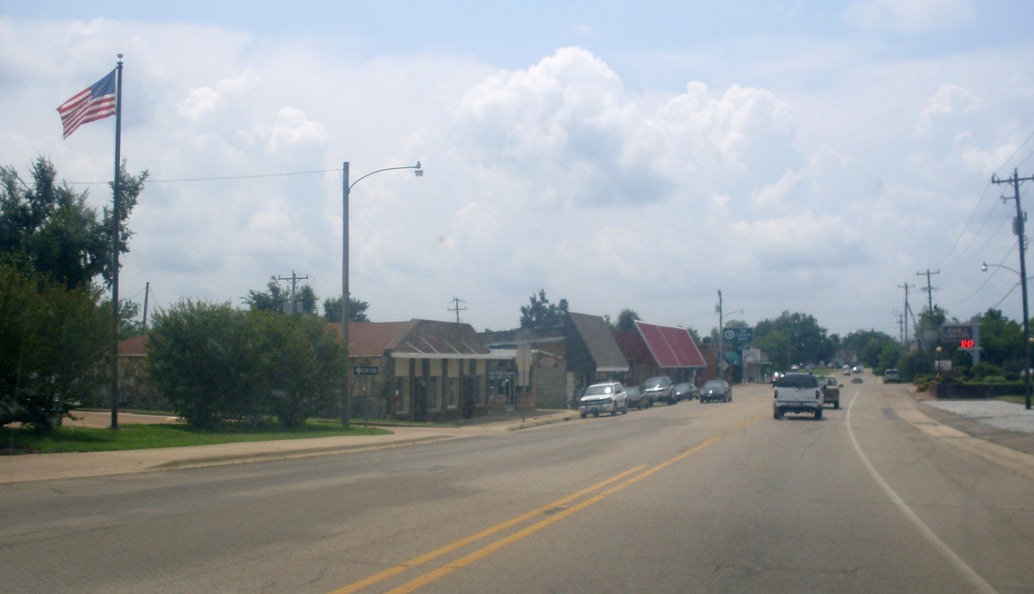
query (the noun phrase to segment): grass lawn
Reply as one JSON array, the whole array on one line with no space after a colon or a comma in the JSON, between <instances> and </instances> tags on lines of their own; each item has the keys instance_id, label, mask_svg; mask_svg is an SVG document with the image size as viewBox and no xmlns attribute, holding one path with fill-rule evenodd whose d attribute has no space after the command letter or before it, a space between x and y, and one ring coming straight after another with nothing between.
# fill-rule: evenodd
<instances>
[{"instance_id":1,"label":"grass lawn","mask_svg":"<svg viewBox=\"0 0 1034 594\"><path fill-rule=\"evenodd\" d=\"M190 446L239 442L343 436L356 436L389 434L389 430L377 427L364 428L361 424L353 424L346 430L339 420L313 419L298 427L286 428L271 424L254 427L244 424L237 426L226 426L216 430L203 430L180 424L125 424L115 431L105 428L61 427L48 436L35 435L31 429L13 428L0 428L0 454L11 453L42 453L107 451Z\"/></svg>"}]
</instances>

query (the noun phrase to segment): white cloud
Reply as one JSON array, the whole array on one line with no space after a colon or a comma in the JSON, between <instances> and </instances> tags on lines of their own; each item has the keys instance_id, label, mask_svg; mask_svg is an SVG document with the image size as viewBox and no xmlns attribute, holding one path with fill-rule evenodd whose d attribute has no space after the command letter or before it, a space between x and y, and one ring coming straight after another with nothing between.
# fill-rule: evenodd
<instances>
[{"instance_id":1,"label":"white cloud","mask_svg":"<svg viewBox=\"0 0 1034 594\"><path fill-rule=\"evenodd\" d=\"M986 104L982 99L966 89L952 84L948 84L941 87L927 102L919 116L919 121L916 128L915 135L920 136L928 133L933 125L935 119L947 117L959 113L966 114L975 112L986 108Z\"/></svg>"},{"instance_id":2,"label":"white cloud","mask_svg":"<svg viewBox=\"0 0 1034 594\"><path fill-rule=\"evenodd\" d=\"M227 101L238 101L255 91L262 82L261 78L254 70L250 68L239 74L222 80L213 87L207 86L190 89L186 98L180 105L177 110L181 115L192 120L198 120L203 116L217 111L224 107Z\"/></svg>"}]
</instances>

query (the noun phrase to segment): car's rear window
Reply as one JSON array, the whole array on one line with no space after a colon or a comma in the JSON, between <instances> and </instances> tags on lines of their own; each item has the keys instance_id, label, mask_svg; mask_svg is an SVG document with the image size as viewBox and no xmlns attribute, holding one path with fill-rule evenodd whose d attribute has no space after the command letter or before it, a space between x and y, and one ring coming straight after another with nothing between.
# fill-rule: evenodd
<instances>
[{"instance_id":1,"label":"car's rear window","mask_svg":"<svg viewBox=\"0 0 1034 594\"><path fill-rule=\"evenodd\" d=\"M818 384L817 380L813 375L795 374L787 374L776 380L775 387L794 388L817 388Z\"/></svg>"}]
</instances>

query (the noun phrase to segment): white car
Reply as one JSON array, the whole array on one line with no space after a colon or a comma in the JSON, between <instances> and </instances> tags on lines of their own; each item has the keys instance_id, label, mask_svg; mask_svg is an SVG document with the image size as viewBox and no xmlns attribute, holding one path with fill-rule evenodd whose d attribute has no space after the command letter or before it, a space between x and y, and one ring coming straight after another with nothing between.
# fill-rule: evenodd
<instances>
[{"instance_id":1,"label":"white car","mask_svg":"<svg viewBox=\"0 0 1034 594\"><path fill-rule=\"evenodd\" d=\"M597 418L601 413L608 413L615 416L619 411L627 415L628 409L627 394L622 384L616 381L593 384L589 386L579 402L579 410L581 418L585 418L590 414Z\"/></svg>"}]
</instances>

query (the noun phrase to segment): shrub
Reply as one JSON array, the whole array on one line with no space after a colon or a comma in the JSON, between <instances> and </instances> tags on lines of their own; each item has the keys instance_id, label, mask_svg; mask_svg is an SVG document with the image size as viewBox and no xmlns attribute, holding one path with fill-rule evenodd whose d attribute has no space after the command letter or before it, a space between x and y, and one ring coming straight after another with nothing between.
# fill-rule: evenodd
<instances>
[{"instance_id":1,"label":"shrub","mask_svg":"<svg viewBox=\"0 0 1034 594\"><path fill-rule=\"evenodd\" d=\"M74 406L77 402L98 389L107 381L107 368L102 364L112 339L109 312L97 306L95 293L76 289L69 289L40 275L18 273L11 269L0 267L0 426L15 422L30 424L37 433L49 433Z\"/></svg>"},{"instance_id":2,"label":"shrub","mask_svg":"<svg viewBox=\"0 0 1034 594\"><path fill-rule=\"evenodd\" d=\"M213 427L228 421L254 421L267 416L276 416L283 426L298 426L317 411L328 408L336 395L342 373L341 352L335 333L328 331L325 323L317 317L286 315L262 310L242 311L225 304L194 303L186 301L157 316L150 336L148 360L152 381L176 412L197 427Z\"/></svg>"}]
</instances>

